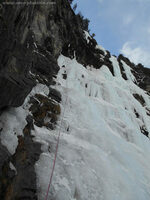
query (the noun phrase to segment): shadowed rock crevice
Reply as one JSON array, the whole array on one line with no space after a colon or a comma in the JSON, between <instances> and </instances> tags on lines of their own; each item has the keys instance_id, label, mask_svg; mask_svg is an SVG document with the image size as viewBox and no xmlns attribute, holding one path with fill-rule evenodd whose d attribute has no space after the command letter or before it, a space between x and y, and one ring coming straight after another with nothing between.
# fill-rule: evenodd
<instances>
[{"instance_id":1,"label":"shadowed rock crevice","mask_svg":"<svg viewBox=\"0 0 150 200\"><path fill-rule=\"evenodd\" d=\"M121 55L119 55L117 59L119 64L120 69L122 76L126 81L127 79L127 78L123 65L121 61L124 61L127 65L128 61L127 63L128 60L124 59L125 58Z\"/></svg>"},{"instance_id":2,"label":"shadowed rock crevice","mask_svg":"<svg viewBox=\"0 0 150 200\"><path fill-rule=\"evenodd\" d=\"M9 167L9 164L11 156L7 149L0 143L0 199L4 199L5 191L6 188L4 187L8 184L11 183L11 180L14 175L15 174L11 174L11 172L13 173Z\"/></svg>"},{"instance_id":3,"label":"shadowed rock crevice","mask_svg":"<svg viewBox=\"0 0 150 200\"><path fill-rule=\"evenodd\" d=\"M144 125L140 127L141 133L145 135L147 137L149 137L149 133L145 126L146 125Z\"/></svg>"},{"instance_id":4,"label":"shadowed rock crevice","mask_svg":"<svg viewBox=\"0 0 150 200\"><path fill-rule=\"evenodd\" d=\"M134 98L143 106L145 105L145 101L143 97L141 95L137 94L133 94Z\"/></svg>"}]
</instances>

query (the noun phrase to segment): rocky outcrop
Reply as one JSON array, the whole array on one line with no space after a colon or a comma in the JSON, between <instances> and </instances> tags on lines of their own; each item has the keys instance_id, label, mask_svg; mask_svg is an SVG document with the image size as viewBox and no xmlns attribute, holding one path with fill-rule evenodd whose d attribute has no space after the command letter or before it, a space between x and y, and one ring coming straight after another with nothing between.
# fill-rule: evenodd
<instances>
[{"instance_id":1,"label":"rocky outcrop","mask_svg":"<svg viewBox=\"0 0 150 200\"><path fill-rule=\"evenodd\" d=\"M130 66L132 72L136 79L136 82L135 83L141 88L145 90L149 93L150 91L150 69L145 67L141 64L136 65L133 63L127 58L122 55L119 55L118 58L118 60L122 74L123 78L126 80L127 80L126 76L124 72L124 69L123 69L121 61L123 61L129 66Z\"/></svg>"},{"instance_id":2,"label":"rocky outcrop","mask_svg":"<svg viewBox=\"0 0 150 200\"><path fill-rule=\"evenodd\" d=\"M53 41L51 37L52 33L49 31L48 33L48 25L53 29L53 27L47 24L51 11L57 10L51 5L49 5L50 11L46 6L32 5L27 6L23 4L16 4L14 5L4 4L1 11L0 30L0 46L2 47L0 50L0 93L2 98L0 98L0 109L9 106L14 106L16 107L22 105L23 101L32 88L36 83L36 79L39 78L41 82L43 81L48 84L52 84L53 77L59 69L55 58L60 52L55 44L50 43L50 40ZM52 52L50 51L49 46L55 51ZM57 35L54 30L53 35ZM48 13L45 11L49 11Z\"/></svg>"},{"instance_id":3,"label":"rocky outcrop","mask_svg":"<svg viewBox=\"0 0 150 200\"><path fill-rule=\"evenodd\" d=\"M41 152L41 144L37 143L38 142L33 142L31 134L31 130L33 129L33 122L32 118L28 116L27 119L27 124L23 131L24 135L24 137L20 136L18 138L18 146L14 155L10 156L9 154L9 160L7 154L4 152L6 155L5 159L5 163L2 163L2 170L0 170L2 173L0 177L0 199L6 200L27 199L37 199L36 184L36 176L34 168L35 163L39 158L39 156Z\"/></svg>"},{"instance_id":4,"label":"rocky outcrop","mask_svg":"<svg viewBox=\"0 0 150 200\"><path fill-rule=\"evenodd\" d=\"M53 130L54 129L59 115L60 115L61 111L60 105L52 99L50 99L47 97L40 94L36 94L34 98L33 96L30 101L31 105L31 107L29 109L31 112L33 116L34 122L34 124L40 127L44 126ZM55 97L57 97L56 94Z\"/></svg>"}]
</instances>

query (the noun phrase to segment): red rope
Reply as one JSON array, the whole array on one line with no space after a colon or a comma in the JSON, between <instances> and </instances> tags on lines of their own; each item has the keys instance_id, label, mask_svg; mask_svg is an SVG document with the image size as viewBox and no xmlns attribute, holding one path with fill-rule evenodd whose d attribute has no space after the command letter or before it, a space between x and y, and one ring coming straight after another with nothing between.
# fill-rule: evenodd
<instances>
[{"instance_id":1,"label":"red rope","mask_svg":"<svg viewBox=\"0 0 150 200\"><path fill-rule=\"evenodd\" d=\"M48 196L50 189L50 188L52 181L53 175L55 168L56 161L57 157L58 150L60 138L60 133L62 125L62 123L64 116L67 102L67 98L66 97L65 107L64 108L64 112L62 117L60 126L59 131L58 137L57 140L56 148L55 157L54 158L52 171L50 176L50 180L48 186L48 188L46 194L45 200L49 199L48 198Z\"/></svg>"}]
</instances>

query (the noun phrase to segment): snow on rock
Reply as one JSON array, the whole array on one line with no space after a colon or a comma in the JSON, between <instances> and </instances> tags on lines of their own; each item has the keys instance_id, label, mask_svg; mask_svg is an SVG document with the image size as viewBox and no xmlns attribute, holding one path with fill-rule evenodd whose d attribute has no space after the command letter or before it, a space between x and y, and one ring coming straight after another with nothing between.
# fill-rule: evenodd
<instances>
[{"instance_id":1,"label":"snow on rock","mask_svg":"<svg viewBox=\"0 0 150 200\"><path fill-rule=\"evenodd\" d=\"M40 94L46 96L49 94L49 90L48 86L47 86L43 84L38 83L32 90L25 100L24 105L23 103L23 107L27 106L28 104L28 102L31 96L34 96L36 94Z\"/></svg>"},{"instance_id":2,"label":"snow on rock","mask_svg":"<svg viewBox=\"0 0 150 200\"><path fill-rule=\"evenodd\" d=\"M126 81L122 78L119 66L115 57L110 57L114 68L115 76L111 74L107 67L103 65L100 69L85 68L75 60L60 55L58 62L60 69L56 82L57 82L56 89L60 91L62 95L62 101L61 105L62 113L65 111L64 117L60 116L57 129L49 132L46 128L40 128L36 127L32 134L34 135L36 140L41 142L43 152L35 166L37 177L39 200L44 199L46 194L56 149L56 144L60 126L60 122L62 118L61 136L56 165L51 188L49 194L49 199L62 200L113 200L146 200L150 199L150 192L149 188L150 178L150 143L149 138L143 135L140 128L143 124L150 133L150 120L146 113L146 108L150 108L150 97L141 89L136 86L133 81L134 79L128 67L123 63L127 76L130 81ZM146 102L144 107L133 96L134 92L142 96ZM67 75L67 79L62 79L65 71ZM136 117L135 110L140 115Z\"/></svg>"},{"instance_id":3,"label":"snow on rock","mask_svg":"<svg viewBox=\"0 0 150 200\"><path fill-rule=\"evenodd\" d=\"M49 88L45 85L41 84L37 84L37 86L35 86L25 100L24 104L20 107L16 108L11 108L9 109L1 115L0 125L0 129L2 128L0 135L1 143L5 146L6 146L9 152L13 155L15 152L18 145L18 136L21 135L23 136L23 130L27 123L26 120L27 115L30 113L28 109L29 107L28 100L29 102L30 97L36 95L34 94L39 93L43 95L48 95L49 91Z\"/></svg>"},{"instance_id":4,"label":"snow on rock","mask_svg":"<svg viewBox=\"0 0 150 200\"><path fill-rule=\"evenodd\" d=\"M91 40L91 38L90 34L86 31L85 30L83 31L84 33L85 38L87 41L88 44L90 42L89 37Z\"/></svg>"},{"instance_id":5,"label":"snow on rock","mask_svg":"<svg viewBox=\"0 0 150 200\"><path fill-rule=\"evenodd\" d=\"M105 56L107 53L105 49L100 45L96 45L96 47L95 48L103 51Z\"/></svg>"}]
</instances>

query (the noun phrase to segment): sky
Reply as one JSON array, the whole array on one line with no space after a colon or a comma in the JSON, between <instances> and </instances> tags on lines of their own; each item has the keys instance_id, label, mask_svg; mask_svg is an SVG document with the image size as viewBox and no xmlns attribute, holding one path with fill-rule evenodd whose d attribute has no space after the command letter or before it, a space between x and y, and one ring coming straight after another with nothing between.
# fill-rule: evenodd
<instances>
[{"instance_id":1,"label":"sky","mask_svg":"<svg viewBox=\"0 0 150 200\"><path fill-rule=\"evenodd\" d=\"M98 44L102 45L105 49L110 51L112 55L118 55L121 53L128 57L132 61L136 64L141 63L150 68L150 8L150 0L74 0L74 3L77 3L78 7L76 12L80 11L85 17L90 19L90 26L91 34L94 33L96 34L95 39L97 40Z\"/></svg>"}]
</instances>

